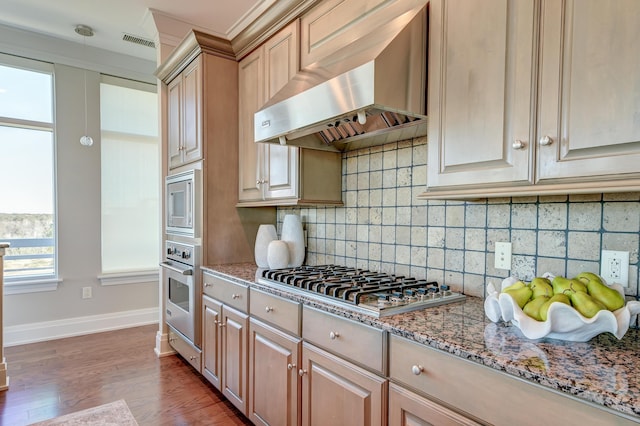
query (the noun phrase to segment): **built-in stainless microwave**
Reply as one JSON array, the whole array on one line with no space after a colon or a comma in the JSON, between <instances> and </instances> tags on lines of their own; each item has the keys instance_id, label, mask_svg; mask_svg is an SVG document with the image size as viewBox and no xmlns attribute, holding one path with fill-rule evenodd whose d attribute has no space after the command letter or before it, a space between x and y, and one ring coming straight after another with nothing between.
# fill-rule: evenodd
<instances>
[{"instance_id":1,"label":"built-in stainless microwave","mask_svg":"<svg viewBox=\"0 0 640 426\"><path fill-rule=\"evenodd\" d=\"M193 237L199 237L199 225L200 221L199 204L201 198L200 175L200 170L190 170L185 172L166 177L166 230L167 234L178 234Z\"/></svg>"}]
</instances>

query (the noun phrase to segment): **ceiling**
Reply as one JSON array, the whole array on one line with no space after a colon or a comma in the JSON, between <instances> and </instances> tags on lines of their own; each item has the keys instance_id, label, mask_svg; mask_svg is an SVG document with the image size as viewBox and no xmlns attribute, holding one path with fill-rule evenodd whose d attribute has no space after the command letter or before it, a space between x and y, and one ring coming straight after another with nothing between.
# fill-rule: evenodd
<instances>
[{"instance_id":1,"label":"ceiling","mask_svg":"<svg viewBox=\"0 0 640 426\"><path fill-rule=\"evenodd\" d=\"M157 32L151 12L191 26L202 31L231 40L269 6L276 0L98 0L0 0L0 24L11 26L57 38L76 42L156 62L155 49L122 40L124 33L153 41ZM87 25L94 30L95 36L85 38L74 31L75 27L80 24Z\"/></svg>"}]
</instances>

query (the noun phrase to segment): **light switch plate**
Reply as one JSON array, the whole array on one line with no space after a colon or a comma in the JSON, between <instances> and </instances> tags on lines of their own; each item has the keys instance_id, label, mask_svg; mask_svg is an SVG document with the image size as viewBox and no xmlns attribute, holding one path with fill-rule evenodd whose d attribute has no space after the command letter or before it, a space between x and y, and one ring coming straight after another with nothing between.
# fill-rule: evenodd
<instances>
[{"instance_id":1,"label":"light switch plate","mask_svg":"<svg viewBox=\"0 0 640 426\"><path fill-rule=\"evenodd\" d=\"M497 269L511 270L512 245L510 242L495 242L495 256L494 267Z\"/></svg>"}]
</instances>

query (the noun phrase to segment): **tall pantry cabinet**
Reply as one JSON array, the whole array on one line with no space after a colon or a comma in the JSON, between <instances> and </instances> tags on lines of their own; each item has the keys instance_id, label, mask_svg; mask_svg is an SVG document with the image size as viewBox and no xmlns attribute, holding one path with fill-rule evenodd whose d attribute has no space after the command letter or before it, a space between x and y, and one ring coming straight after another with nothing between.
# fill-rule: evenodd
<instances>
[{"instance_id":1,"label":"tall pantry cabinet","mask_svg":"<svg viewBox=\"0 0 640 426\"><path fill-rule=\"evenodd\" d=\"M637 51L637 41L640 37L640 2L633 0L500 1L490 0L457 2L446 0L432 0L430 4L429 97L429 138L428 191L420 198L465 197L566 193L595 191L640 190L640 123L637 112L640 108L640 56Z\"/></svg>"},{"instance_id":2,"label":"tall pantry cabinet","mask_svg":"<svg viewBox=\"0 0 640 426\"><path fill-rule=\"evenodd\" d=\"M201 243L202 247L202 265L209 265L254 261L253 252L256 232L260 223L275 223L275 210L271 208L243 209L235 207L238 201L237 183L238 179L238 80L238 65L229 41L193 30L189 34L158 69L155 73L167 87L167 116L165 121L167 126L168 175L192 169L201 169L202 191L198 200L202 213Z\"/></svg>"}]
</instances>

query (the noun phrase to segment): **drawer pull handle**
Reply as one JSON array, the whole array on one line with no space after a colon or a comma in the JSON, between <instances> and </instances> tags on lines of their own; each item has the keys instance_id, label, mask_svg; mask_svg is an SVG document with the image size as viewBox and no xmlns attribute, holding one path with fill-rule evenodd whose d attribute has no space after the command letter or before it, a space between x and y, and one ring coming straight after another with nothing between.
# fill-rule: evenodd
<instances>
[{"instance_id":1,"label":"drawer pull handle","mask_svg":"<svg viewBox=\"0 0 640 426\"><path fill-rule=\"evenodd\" d=\"M234 299L239 299L240 297L240 295L238 294L232 294L231 298L232 296L232 299L236 300Z\"/></svg>"},{"instance_id":2,"label":"drawer pull handle","mask_svg":"<svg viewBox=\"0 0 640 426\"><path fill-rule=\"evenodd\" d=\"M412 373L415 375L419 375L424 371L424 367L420 365L413 365L412 368Z\"/></svg>"},{"instance_id":3,"label":"drawer pull handle","mask_svg":"<svg viewBox=\"0 0 640 426\"><path fill-rule=\"evenodd\" d=\"M205 282L204 285L205 289L207 287L212 287L213 285L213 284Z\"/></svg>"},{"instance_id":4,"label":"drawer pull handle","mask_svg":"<svg viewBox=\"0 0 640 426\"><path fill-rule=\"evenodd\" d=\"M287 369L290 370L291 370L296 367L296 364L292 364L290 363L287 365Z\"/></svg>"},{"instance_id":5,"label":"drawer pull handle","mask_svg":"<svg viewBox=\"0 0 640 426\"><path fill-rule=\"evenodd\" d=\"M188 358L192 361L196 360L196 356L191 356Z\"/></svg>"},{"instance_id":6,"label":"drawer pull handle","mask_svg":"<svg viewBox=\"0 0 640 426\"><path fill-rule=\"evenodd\" d=\"M334 340L340 337L340 334L336 332L331 331L329 334L330 339L333 340Z\"/></svg>"},{"instance_id":7,"label":"drawer pull handle","mask_svg":"<svg viewBox=\"0 0 640 426\"><path fill-rule=\"evenodd\" d=\"M273 311L274 309L273 307L267 306L266 305L265 310L268 313Z\"/></svg>"},{"instance_id":8,"label":"drawer pull handle","mask_svg":"<svg viewBox=\"0 0 640 426\"><path fill-rule=\"evenodd\" d=\"M301 377L307 374L307 370L300 369L298 372L299 376Z\"/></svg>"}]
</instances>

